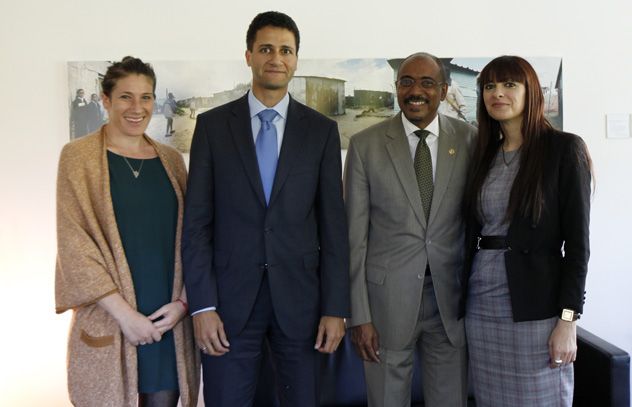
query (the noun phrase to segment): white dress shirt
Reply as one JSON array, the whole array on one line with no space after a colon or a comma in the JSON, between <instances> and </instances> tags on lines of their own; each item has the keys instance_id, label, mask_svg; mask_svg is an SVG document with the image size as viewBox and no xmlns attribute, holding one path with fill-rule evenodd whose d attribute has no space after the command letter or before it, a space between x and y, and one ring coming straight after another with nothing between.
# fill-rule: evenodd
<instances>
[{"instance_id":1,"label":"white dress shirt","mask_svg":"<svg viewBox=\"0 0 632 407\"><path fill-rule=\"evenodd\" d=\"M438 150L438 145L439 131L440 133L438 114L429 125L424 129L431 133L426 138L426 142L429 148L432 162L433 180L434 182L436 171L436 166ZM417 146L420 140L414 132L421 129L408 120L402 112L401 116L403 125L408 141L412 158L414 159Z\"/></svg>"}]
</instances>

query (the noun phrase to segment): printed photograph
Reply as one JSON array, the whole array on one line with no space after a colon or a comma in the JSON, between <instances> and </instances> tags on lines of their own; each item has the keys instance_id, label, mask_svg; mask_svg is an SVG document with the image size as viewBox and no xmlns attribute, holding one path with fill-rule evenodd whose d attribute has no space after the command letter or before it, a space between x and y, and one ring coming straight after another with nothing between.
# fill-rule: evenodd
<instances>
[{"instance_id":1,"label":"printed photograph","mask_svg":"<svg viewBox=\"0 0 632 407\"><path fill-rule=\"evenodd\" d=\"M342 148L346 149L352 135L399 112L395 87L398 68L404 58L388 58L300 60L294 77L289 86L290 96L336 121L340 130ZM156 140L173 146L183 153L188 153L198 114L243 96L250 87L251 71L244 61L149 61L154 68L157 78L156 101L152 118L147 131L148 135ZM107 121L107 114L101 102L100 83L111 61L68 61L69 137L75 139L94 131ZM440 112L476 125L477 76L491 57L471 58L441 58L447 70L448 93L440 108ZM527 59L537 71L546 100L545 114L554 126L561 130L563 126L563 113L562 59L558 57L532 57Z\"/></svg>"}]
</instances>

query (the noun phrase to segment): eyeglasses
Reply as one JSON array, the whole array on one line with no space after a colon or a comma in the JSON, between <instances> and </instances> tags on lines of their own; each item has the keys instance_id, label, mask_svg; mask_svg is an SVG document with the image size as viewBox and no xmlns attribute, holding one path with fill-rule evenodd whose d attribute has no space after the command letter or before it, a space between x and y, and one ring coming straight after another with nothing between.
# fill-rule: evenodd
<instances>
[{"instance_id":1,"label":"eyeglasses","mask_svg":"<svg viewBox=\"0 0 632 407\"><path fill-rule=\"evenodd\" d=\"M403 77L395 82L398 87L409 88L413 87L418 81L420 85L423 89L431 89L435 88L444 84L446 82L436 82L435 80L428 78L422 78L418 80L410 77Z\"/></svg>"}]
</instances>

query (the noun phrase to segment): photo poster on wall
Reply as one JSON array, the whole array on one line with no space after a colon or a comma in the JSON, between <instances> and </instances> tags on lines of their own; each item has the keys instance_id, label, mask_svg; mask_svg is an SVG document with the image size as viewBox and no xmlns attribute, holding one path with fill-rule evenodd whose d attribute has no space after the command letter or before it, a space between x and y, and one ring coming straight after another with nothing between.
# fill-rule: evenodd
<instances>
[{"instance_id":1,"label":"photo poster on wall","mask_svg":"<svg viewBox=\"0 0 632 407\"><path fill-rule=\"evenodd\" d=\"M343 149L347 149L349 138L354 134L399 112L395 84L398 68L404 58L333 59L308 59L299 61L298 68L289 85L290 96L336 121L338 125ZM153 67L157 76L156 97L153 115L147 130L149 136L160 142L171 145L184 153L189 152L197 115L243 96L249 90L252 73L244 61L149 61ZM70 139L78 138L95 130L108 119L100 99L101 82L111 61L68 61L69 105L69 129ZM438 111L476 125L477 77L481 70L493 58L441 58L448 75L448 92ZM562 59L558 57L532 57L527 59L538 73L545 99L545 115L554 126L561 130L563 125L563 113ZM172 130L167 131L165 104L171 93L177 105Z\"/></svg>"}]
</instances>

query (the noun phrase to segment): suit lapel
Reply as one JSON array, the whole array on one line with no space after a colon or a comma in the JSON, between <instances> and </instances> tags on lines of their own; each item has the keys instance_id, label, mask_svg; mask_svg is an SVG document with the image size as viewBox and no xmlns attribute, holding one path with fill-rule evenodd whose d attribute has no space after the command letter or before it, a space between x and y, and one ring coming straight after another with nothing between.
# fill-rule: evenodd
<instances>
[{"instance_id":1,"label":"suit lapel","mask_svg":"<svg viewBox=\"0 0 632 407\"><path fill-rule=\"evenodd\" d=\"M229 120L229 124L234 141L245 169L247 177L255 193L259 199L261 204L265 206L265 197L259 171L258 164L252 131L250 115L247 96L247 94L237 101L232 110L232 115Z\"/></svg>"},{"instance_id":2,"label":"suit lapel","mask_svg":"<svg viewBox=\"0 0 632 407\"><path fill-rule=\"evenodd\" d=\"M409 144L404 130L400 113L391 119L391 122L386 134L387 141L386 148L398 177L408 199L418 220L422 225L426 225L425 217L423 213L422 204L410 150Z\"/></svg>"},{"instance_id":3,"label":"suit lapel","mask_svg":"<svg viewBox=\"0 0 632 407\"><path fill-rule=\"evenodd\" d=\"M457 137L452 127L449 122L439 115L440 134L438 141L437 160L433 196L431 207L431 211L429 219L429 224L433 221L439 211L441 203L450 181L456 160L459 151L457 143Z\"/></svg>"},{"instance_id":4,"label":"suit lapel","mask_svg":"<svg viewBox=\"0 0 632 407\"><path fill-rule=\"evenodd\" d=\"M269 204L272 205L283 186L292 167L297 157L299 157L298 151L302 148L302 137L309 127L301 122L304 115L304 110L300 104L290 97L286 122L276 173Z\"/></svg>"}]
</instances>

